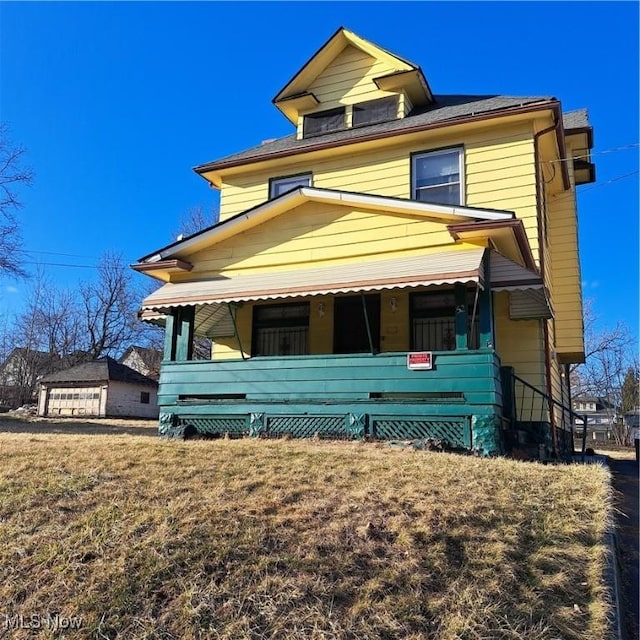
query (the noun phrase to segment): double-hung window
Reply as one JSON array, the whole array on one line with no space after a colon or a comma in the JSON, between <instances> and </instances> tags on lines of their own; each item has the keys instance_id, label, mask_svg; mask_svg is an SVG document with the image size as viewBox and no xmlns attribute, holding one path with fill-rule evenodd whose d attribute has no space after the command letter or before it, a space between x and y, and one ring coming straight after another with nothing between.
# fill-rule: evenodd
<instances>
[{"instance_id":1,"label":"double-hung window","mask_svg":"<svg viewBox=\"0 0 640 640\"><path fill-rule=\"evenodd\" d=\"M411 161L412 189L412 199L432 203L451 205L463 205L463 148L451 148L437 151L414 154Z\"/></svg>"},{"instance_id":2,"label":"double-hung window","mask_svg":"<svg viewBox=\"0 0 640 640\"><path fill-rule=\"evenodd\" d=\"M272 199L281 195L298 187L311 186L312 180L312 174L309 173L277 178L272 178L269 182L269 198Z\"/></svg>"}]
</instances>

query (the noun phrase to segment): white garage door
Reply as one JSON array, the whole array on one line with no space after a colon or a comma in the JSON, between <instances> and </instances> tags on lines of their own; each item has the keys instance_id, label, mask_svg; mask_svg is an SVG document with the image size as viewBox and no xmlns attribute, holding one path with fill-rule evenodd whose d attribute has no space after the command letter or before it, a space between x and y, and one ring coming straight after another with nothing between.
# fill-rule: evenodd
<instances>
[{"instance_id":1,"label":"white garage door","mask_svg":"<svg viewBox=\"0 0 640 640\"><path fill-rule=\"evenodd\" d=\"M48 406L47 411L48 415L75 415L100 416L100 407L101 387L85 387L83 388L51 388L49 393Z\"/></svg>"}]
</instances>

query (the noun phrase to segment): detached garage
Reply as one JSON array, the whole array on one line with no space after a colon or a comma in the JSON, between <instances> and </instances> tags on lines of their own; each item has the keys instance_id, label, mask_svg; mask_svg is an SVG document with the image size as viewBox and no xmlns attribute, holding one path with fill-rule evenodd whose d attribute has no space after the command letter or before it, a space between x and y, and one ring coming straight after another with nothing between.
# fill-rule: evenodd
<instances>
[{"instance_id":1,"label":"detached garage","mask_svg":"<svg viewBox=\"0 0 640 640\"><path fill-rule=\"evenodd\" d=\"M158 383L109 357L102 358L42 377L39 399L38 414L42 416L77 416L158 418L157 393Z\"/></svg>"}]
</instances>

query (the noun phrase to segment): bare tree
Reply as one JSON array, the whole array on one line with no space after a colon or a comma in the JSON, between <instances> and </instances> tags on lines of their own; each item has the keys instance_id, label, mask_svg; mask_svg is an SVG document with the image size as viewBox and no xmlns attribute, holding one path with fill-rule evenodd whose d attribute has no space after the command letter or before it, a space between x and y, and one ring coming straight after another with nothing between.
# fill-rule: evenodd
<instances>
[{"instance_id":1,"label":"bare tree","mask_svg":"<svg viewBox=\"0 0 640 640\"><path fill-rule=\"evenodd\" d=\"M42 313L43 300L50 286L43 271L37 271L32 281L25 311L13 318L10 325L5 327L11 337L10 350L4 363L2 374L3 392L5 400L8 404L16 406L34 401L38 390L39 382L41 377L59 368L59 358L56 352L48 349L42 333Z\"/></svg>"},{"instance_id":2,"label":"bare tree","mask_svg":"<svg viewBox=\"0 0 640 640\"><path fill-rule=\"evenodd\" d=\"M613 428L613 433L617 443L622 444L627 440L626 428L622 419L623 399L623 386L628 370L634 365L637 345L634 335L625 323L619 322L612 327L601 329L597 327L598 318L594 311L593 302L588 300L585 305L584 325L585 329L585 363L573 366L571 372L571 381L575 396L587 395L603 399L607 416Z\"/></svg>"},{"instance_id":3,"label":"bare tree","mask_svg":"<svg viewBox=\"0 0 640 640\"><path fill-rule=\"evenodd\" d=\"M180 217L179 224L179 228L173 239L190 236L217 223L219 218L218 211L213 211L207 212L201 204L188 210Z\"/></svg>"},{"instance_id":4,"label":"bare tree","mask_svg":"<svg viewBox=\"0 0 640 640\"><path fill-rule=\"evenodd\" d=\"M25 149L11 141L6 123L0 123L0 274L22 277L26 276L26 272L21 265L22 253L22 241L19 222L16 216L17 210L22 206L18 193L22 186L31 184L33 177L32 169L24 165Z\"/></svg>"},{"instance_id":5,"label":"bare tree","mask_svg":"<svg viewBox=\"0 0 640 640\"><path fill-rule=\"evenodd\" d=\"M80 304L82 311L82 327L85 344L84 349L93 358L98 358L104 355L114 356L122 352L126 347L135 342L143 329L137 318L137 312L140 298L132 283L132 273L121 255L107 251L102 257L98 265L98 277L96 281L84 283L80 288Z\"/></svg>"}]
</instances>

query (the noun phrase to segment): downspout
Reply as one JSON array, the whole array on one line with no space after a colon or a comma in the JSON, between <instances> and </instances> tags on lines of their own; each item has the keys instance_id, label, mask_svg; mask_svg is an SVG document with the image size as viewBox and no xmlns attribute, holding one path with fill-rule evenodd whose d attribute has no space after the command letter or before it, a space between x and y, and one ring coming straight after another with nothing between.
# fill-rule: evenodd
<instances>
[{"instance_id":1,"label":"downspout","mask_svg":"<svg viewBox=\"0 0 640 640\"><path fill-rule=\"evenodd\" d=\"M539 143L539 138L548 133L556 131L559 153L561 153L560 134L561 117L559 109L554 109L554 121L553 125L534 134L534 157L536 176L536 203L540 273L543 283L545 282L545 257L544 235L542 231L543 212L542 207L542 189L544 189L544 178L540 164ZM552 391L551 366L551 360L549 350L549 334L547 320L542 318L543 331L545 366L546 390L549 400L553 399ZM548 406L551 429L552 444L554 457L558 456L558 448L554 406L552 402L548 402ZM566 188L563 171L563 182Z\"/></svg>"}]
</instances>

